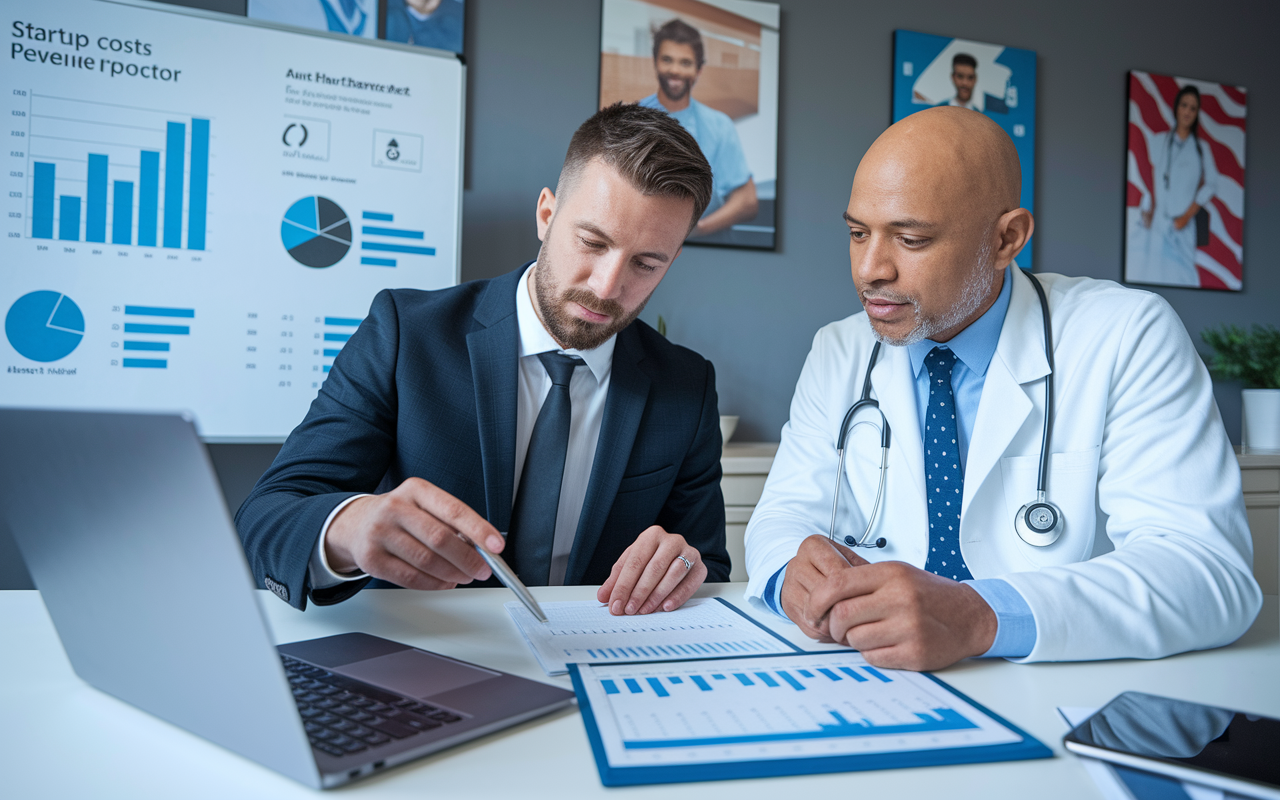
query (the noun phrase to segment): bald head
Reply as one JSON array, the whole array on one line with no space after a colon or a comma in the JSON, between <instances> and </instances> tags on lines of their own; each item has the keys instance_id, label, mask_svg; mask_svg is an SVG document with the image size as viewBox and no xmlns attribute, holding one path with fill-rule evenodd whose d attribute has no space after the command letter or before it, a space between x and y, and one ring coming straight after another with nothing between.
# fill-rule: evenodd
<instances>
[{"instance_id":1,"label":"bald head","mask_svg":"<svg viewBox=\"0 0 1280 800\"><path fill-rule=\"evenodd\" d=\"M1002 128L981 113L957 107L939 107L915 113L890 127L872 144L857 169L845 218L850 230L850 254L854 280L875 332L890 344L905 344L925 338L944 342L974 321L993 303L1002 285L1004 271L1028 240L1035 224L1028 210L1020 208L1021 174L1017 150Z\"/></svg>"},{"instance_id":2,"label":"bald head","mask_svg":"<svg viewBox=\"0 0 1280 800\"><path fill-rule=\"evenodd\" d=\"M1017 152L1011 139L997 124L981 113L959 107L937 107L915 113L888 128L873 144L862 160L855 178L855 192L859 178L865 177L878 183L895 182L913 193L926 193L954 204L953 208L992 218L1019 207L1021 192L1021 171Z\"/></svg>"}]
</instances>

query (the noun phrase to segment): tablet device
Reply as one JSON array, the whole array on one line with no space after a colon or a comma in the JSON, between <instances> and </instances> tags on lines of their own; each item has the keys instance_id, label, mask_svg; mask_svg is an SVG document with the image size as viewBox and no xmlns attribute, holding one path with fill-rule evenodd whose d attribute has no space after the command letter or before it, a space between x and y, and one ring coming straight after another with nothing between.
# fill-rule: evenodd
<instances>
[{"instance_id":1,"label":"tablet device","mask_svg":"<svg viewBox=\"0 0 1280 800\"><path fill-rule=\"evenodd\" d=\"M1063 745L1071 752L1251 797L1280 799L1280 719L1142 693L1128 692L1121 694L1065 736Z\"/></svg>"}]
</instances>

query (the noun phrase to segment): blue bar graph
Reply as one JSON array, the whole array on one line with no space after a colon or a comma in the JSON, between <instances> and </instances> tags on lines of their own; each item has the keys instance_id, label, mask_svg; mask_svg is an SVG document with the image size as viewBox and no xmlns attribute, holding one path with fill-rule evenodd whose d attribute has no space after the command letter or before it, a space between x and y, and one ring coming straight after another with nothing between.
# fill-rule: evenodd
<instances>
[{"instance_id":1,"label":"blue bar graph","mask_svg":"<svg viewBox=\"0 0 1280 800\"><path fill-rule=\"evenodd\" d=\"M323 352L324 357L336 357L341 350L335 349L324 349Z\"/></svg>"},{"instance_id":2,"label":"blue bar graph","mask_svg":"<svg viewBox=\"0 0 1280 800\"><path fill-rule=\"evenodd\" d=\"M323 336L324 341L331 341L346 342L351 338L352 334L336 333L325 332Z\"/></svg>"},{"instance_id":3,"label":"blue bar graph","mask_svg":"<svg viewBox=\"0 0 1280 800\"><path fill-rule=\"evenodd\" d=\"M361 264L374 266L395 267L397 263L395 259L378 258L365 256L361 258Z\"/></svg>"},{"instance_id":4,"label":"blue bar graph","mask_svg":"<svg viewBox=\"0 0 1280 800\"><path fill-rule=\"evenodd\" d=\"M170 343L166 342L144 341L123 341L123 349L127 351L153 351L166 352L170 350Z\"/></svg>"},{"instance_id":5,"label":"blue bar graph","mask_svg":"<svg viewBox=\"0 0 1280 800\"><path fill-rule=\"evenodd\" d=\"M802 669L798 669L797 671L802 677L811 678L815 677L813 673L808 670Z\"/></svg>"},{"instance_id":6,"label":"blue bar graph","mask_svg":"<svg viewBox=\"0 0 1280 800\"><path fill-rule=\"evenodd\" d=\"M733 673L735 678L737 678L742 685L746 686L750 686L754 685L754 681L753 681L746 675L742 673Z\"/></svg>"},{"instance_id":7,"label":"blue bar graph","mask_svg":"<svg viewBox=\"0 0 1280 800\"><path fill-rule=\"evenodd\" d=\"M798 691L805 691L806 687L801 683L787 671L780 670L776 673L793 688Z\"/></svg>"},{"instance_id":8,"label":"blue bar graph","mask_svg":"<svg viewBox=\"0 0 1280 800\"><path fill-rule=\"evenodd\" d=\"M167 248L181 248L181 237L184 179L185 137L186 126L182 123L168 122L166 140L163 239L163 246Z\"/></svg>"},{"instance_id":9,"label":"blue bar graph","mask_svg":"<svg viewBox=\"0 0 1280 800\"><path fill-rule=\"evenodd\" d=\"M125 358L121 360L124 368L138 368L161 369L167 368L167 361L160 359L151 359Z\"/></svg>"},{"instance_id":10,"label":"blue bar graph","mask_svg":"<svg viewBox=\"0 0 1280 800\"><path fill-rule=\"evenodd\" d=\"M767 687L777 687L781 685L766 672L756 672L755 674Z\"/></svg>"},{"instance_id":11,"label":"blue bar graph","mask_svg":"<svg viewBox=\"0 0 1280 800\"><path fill-rule=\"evenodd\" d=\"M712 677L715 680L725 680L726 676L722 674L713 674Z\"/></svg>"},{"instance_id":12,"label":"blue bar graph","mask_svg":"<svg viewBox=\"0 0 1280 800\"><path fill-rule=\"evenodd\" d=\"M86 203L86 230L85 241L92 242L106 243L108 168L108 156L90 153L88 157L88 173Z\"/></svg>"},{"instance_id":13,"label":"blue bar graph","mask_svg":"<svg viewBox=\"0 0 1280 800\"><path fill-rule=\"evenodd\" d=\"M827 668L819 668L818 672L824 675L833 681L839 681L843 680L842 677L831 670Z\"/></svg>"},{"instance_id":14,"label":"blue bar graph","mask_svg":"<svg viewBox=\"0 0 1280 800\"><path fill-rule=\"evenodd\" d=\"M690 680L702 691L712 691L711 687L703 677L699 675L691 675Z\"/></svg>"},{"instance_id":15,"label":"blue bar graph","mask_svg":"<svg viewBox=\"0 0 1280 800\"><path fill-rule=\"evenodd\" d=\"M638 694L643 693L643 690L638 682L635 679L629 678L624 679L624 683L632 694Z\"/></svg>"},{"instance_id":16,"label":"blue bar graph","mask_svg":"<svg viewBox=\"0 0 1280 800\"><path fill-rule=\"evenodd\" d=\"M187 249L194 250L205 250L208 182L209 148L210 128L208 119L192 118L190 168Z\"/></svg>"},{"instance_id":17,"label":"blue bar graph","mask_svg":"<svg viewBox=\"0 0 1280 800\"><path fill-rule=\"evenodd\" d=\"M602 680L601 684L607 694L620 694L620 691L614 681L610 680Z\"/></svg>"},{"instance_id":18,"label":"blue bar graph","mask_svg":"<svg viewBox=\"0 0 1280 800\"><path fill-rule=\"evenodd\" d=\"M336 326L357 327L363 320L358 318L329 317L324 317L324 324L328 326Z\"/></svg>"},{"instance_id":19,"label":"blue bar graph","mask_svg":"<svg viewBox=\"0 0 1280 800\"><path fill-rule=\"evenodd\" d=\"M683 679L679 676L671 676L667 679L674 685L679 685L683 683Z\"/></svg>"},{"instance_id":20,"label":"blue bar graph","mask_svg":"<svg viewBox=\"0 0 1280 800\"><path fill-rule=\"evenodd\" d=\"M189 326L134 323L125 322L124 329L124 333L153 334L182 335L189 335L190 331Z\"/></svg>"},{"instance_id":21,"label":"blue bar graph","mask_svg":"<svg viewBox=\"0 0 1280 800\"><path fill-rule=\"evenodd\" d=\"M112 234L112 243L119 245L130 245L132 240L133 182L116 180L114 184Z\"/></svg>"},{"instance_id":22,"label":"blue bar graph","mask_svg":"<svg viewBox=\"0 0 1280 800\"><path fill-rule=\"evenodd\" d=\"M833 721L819 726L817 730L800 731L787 733L773 733L681 739L639 740L624 740L623 744L625 749L661 749L706 746L747 744L767 742L795 741L863 736L880 736L977 729L979 726L952 709L940 708L933 710L933 716L916 712L917 722L901 724L877 725L867 720L851 722L835 711L829 712Z\"/></svg>"},{"instance_id":23,"label":"blue bar graph","mask_svg":"<svg viewBox=\"0 0 1280 800\"><path fill-rule=\"evenodd\" d=\"M144 150L141 153L139 189L138 246L155 246L157 242L157 223L159 203L159 174L160 152Z\"/></svg>"},{"instance_id":24,"label":"blue bar graph","mask_svg":"<svg viewBox=\"0 0 1280 800\"><path fill-rule=\"evenodd\" d=\"M187 309L149 306L142 306L126 305L124 313L127 315L173 317L178 318L194 318L195 314L194 309Z\"/></svg>"},{"instance_id":25,"label":"blue bar graph","mask_svg":"<svg viewBox=\"0 0 1280 800\"><path fill-rule=\"evenodd\" d=\"M59 240L79 241L81 198L74 196L60 195L59 214Z\"/></svg>"},{"instance_id":26,"label":"blue bar graph","mask_svg":"<svg viewBox=\"0 0 1280 800\"><path fill-rule=\"evenodd\" d=\"M34 162L33 219L33 238L53 239L55 209L55 182L56 168L54 163Z\"/></svg>"},{"instance_id":27,"label":"blue bar graph","mask_svg":"<svg viewBox=\"0 0 1280 800\"><path fill-rule=\"evenodd\" d=\"M363 219L389 222L394 221L394 215L389 213L365 211L362 214Z\"/></svg>"},{"instance_id":28,"label":"blue bar graph","mask_svg":"<svg viewBox=\"0 0 1280 800\"><path fill-rule=\"evenodd\" d=\"M658 678L650 677L646 678L647 682L657 695L659 697L669 697L669 692Z\"/></svg>"},{"instance_id":29,"label":"blue bar graph","mask_svg":"<svg viewBox=\"0 0 1280 800\"><path fill-rule=\"evenodd\" d=\"M864 666L863 669L868 673L882 682L888 683L893 681L873 667L869 666Z\"/></svg>"},{"instance_id":30,"label":"blue bar graph","mask_svg":"<svg viewBox=\"0 0 1280 800\"><path fill-rule=\"evenodd\" d=\"M328 373L330 372L331 368L332 365L326 364L323 367L323 372L327 374Z\"/></svg>"},{"instance_id":31,"label":"blue bar graph","mask_svg":"<svg viewBox=\"0 0 1280 800\"><path fill-rule=\"evenodd\" d=\"M376 235L414 239L424 239L424 231L388 228L373 226L362 226L362 233L369 235Z\"/></svg>"},{"instance_id":32,"label":"blue bar graph","mask_svg":"<svg viewBox=\"0 0 1280 800\"><path fill-rule=\"evenodd\" d=\"M395 252L420 255L434 256L436 252L435 248L423 247L377 242L361 241L361 249L365 250L387 252Z\"/></svg>"},{"instance_id":33,"label":"blue bar graph","mask_svg":"<svg viewBox=\"0 0 1280 800\"><path fill-rule=\"evenodd\" d=\"M854 670L848 667L840 667L839 670L858 682L867 682L868 679L854 671Z\"/></svg>"}]
</instances>

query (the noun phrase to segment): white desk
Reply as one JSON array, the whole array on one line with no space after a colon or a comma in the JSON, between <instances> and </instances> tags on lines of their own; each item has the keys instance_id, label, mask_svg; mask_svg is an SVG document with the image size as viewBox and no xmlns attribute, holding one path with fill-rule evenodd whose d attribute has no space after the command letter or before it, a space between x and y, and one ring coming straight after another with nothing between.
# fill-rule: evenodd
<instances>
[{"instance_id":1,"label":"white desk","mask_svg":"<svg viewBox=\"0 0 1280 800\"><path fill-rule=\"evenodd\" d=\"M1151 662L1021 665L998 661L967 662L940 673L946 681L1052 746L1057 757L1051 760L605 790L600 783L577 709L565 710L337 790L341 795L414 798L570 798L616 796L671 799L716 797L781 799L789 796L980 799L1034 795L1038 800L1099 797L1080 764L1059 745L1063 730L1054 706L1098 706L1122 690L1135 689L1280 715L1280 650L1277 597L1271 596L1251 632L1231 647ZM271 798L314 797L317 793L91 689L73 674L36 591L0 591L0 631L4 632L0 666L0 764L4 797L21 798ZM262 591L263 605L280 642L360 630L535 679L568 685L567 679L547 679L527 649L502 605L513 596L501 588L433 593L369 589L344 604L299 613ZM592 587L535 588L541 600L585 599L595 594ZM706 586L700 593L741 600L741 583ZM156 602L181 602L182 587L157 586Z\"/></svg>"}]
</instances>

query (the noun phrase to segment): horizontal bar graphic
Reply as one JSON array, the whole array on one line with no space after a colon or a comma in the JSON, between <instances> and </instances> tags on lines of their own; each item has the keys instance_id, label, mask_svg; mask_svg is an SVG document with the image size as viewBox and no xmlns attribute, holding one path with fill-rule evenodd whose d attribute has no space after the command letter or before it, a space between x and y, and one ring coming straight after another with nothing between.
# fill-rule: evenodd
<instances>
[{"instance_id":1,"label":"horizontal bar graphic","mask_svg":"<svg viewBox=\"0 0 1280 800\"><path fill-rule=\"evenodd\" d=\"M803 691L807 688L788 672L780 669L777 674L793 688L798 691Z\"/></svg>"},{"instance_id":2,"label":"horizontal bar graphic","mask_svg":"<svg viewBox=\"0 0 1280 800\"><path fill-rule=\"evenodd\" d=\"M713 674L711 677L716 680L725 680L726 678L727 677L723 674Z\"/></svg>"},{"instance_id":3,"label":"horizontal bar graphic","mask_svg":"<svg viewBox=\"0 0 1280 800\"><path fill-rule=\"evenodd\" d=\"M346 342L351 338L352 334L338 333L332 333L326 332L323 337L325 341L335 341Z\"/></svg>"},{"instance_id":4,"label":"horizontal bar graphic","mask_svg":"<svg viewBox=\"0 0 1280 800\"><path fill-rule=\"evenodd\" d=\"M690 676L691 681L702 691L711 691L711 687L703 677L699 675Z\"/></svg>"},{"instance_id":5,"label":"horizontal bar graphic","mask_svg":"<svg viewBox=\"0 0 1280 800\"><path fill-rule=\"evenodd\" d=\"M738 679L742 685L746 686L750 686L754 685L754 681L751 680L747 675L740 673L734 673L734 677Z\"/></svg>"},{"instance_id":6,"label":"horizontal bar graphic","mask_svg":"<svg viewBox=\"0 0 1280 800\"><path fill-rule=\"evenodd\" d=\"M781 685L766 672L756 672L755 674L767 687L777 687Z\"/></svg>"},{"instance_id":7,"label":"horizontal bar graphic","mask_svg":"<svg viewBox=\"0 0 1280 800\"><path fill-rule=\"evenodd\" d=\"M167 368L167 361L160 359L150 359L126 358L121 361L124 368L145 368L162 369Z\"/></svg>"},{"instance_id":8,"label":"horizontal bar graphic","mask_svg":"<svg viewBox=\"0 0 1280 800\"><path fill-rule=\"evenodd\" d=\"M632 694L638 694L643 692L643 690L637 681L632 678L624 678L624 683Z\"/></svg>"},{"instance_id":9,"label":"horizontal bar graphic","mask_svg":"<svg viewBox=\"0 0 1280 800\"><path fill-rule=\"evenodd\" d=\"M397 262L393 259L379 258L365 256L361 258L361 264L374 266L391 267L395 267Z\"/></svg>"},{"instance_id":10,"label":"horizontal bar graphic","mask_svg":"<svg viewBox=\"0 0 1280 800\"><path fill-rule=\"evenodd\" d=\"M873 667L869 666L864 666L863 669L874 677L885 683L891 682L893 681Z\"/></svg>"},{"instance_id":11,"label":"horizontal bar graphic","mask_svg":"<svg viewBox=\"0 0 1280 800\"><path fill-rule=\"evenodd\" d=\"M389 222L394 221L394 215L389 213L375 212L369 211L365 211L361 214L363 218L372 220Z\"/></svg>"},{"instance_id":12,"label":"horizontal bar graphic","mask_svg":"<svg viewBox=\"0 0 1280 800\"><path fill-rule=\"evenodd\" d=\"M377 242L361 241L361 249L366 250L388 252L397 252L430 256L434 256L436 252L435 248L410 246Z\"/></svg>"},{"instance_id":13,"label":"horizontal bar graphic","mask_svg":"<svg viewBox=\"0 0 1280 800\"><path fill-rule=\"evenodd\" d=\"M324 349L323 352L324 357L335 357L341 351L338 349Z\"/></svg>"},{"instance_id":14,"label":"horizontal bar graphic","mask_svg":"<svg viewBox=\"0 0 1280 800\"><path fill-rule=\"evenodd\" d=\"M827 668L819 668L819 672L827 677L833 681L839 681L843 680L842 677L831 670Z\"/></svg>"},{"instance_id":15,"label":"horizontal bar graphic","mask_svg":"<svg viewBox=\"0 0 1280 800\"><path fill-rule=\"evenodd\" d=\"M323 366L323 372L325 373L329 373L331 369L331 365L327 364Z\"/></svg>"},{"instance_id":16,"label":"horizontal bar graphic","mask_svg":"<svg viewBox=\"0 0 1280 800\"><path fill-rule=\"evenodd\" d=\"M368 235L374 235L414 239L424 239L424 231L420 231L404 229L387 228L383 227L362 225L362 233Z\"/></svg>"},{"instance_id":17,"label":"horizontal bar graphic","mask_svg":"<svg viewBox=\"0 0 1280 800\"><path fill-rule=\"evenodd\" d=\"M859 682L867 682L868 679L848 667L840 667L839 671L845 674Z\"/></svg>"},{"instance_id":18,"label":"horizontal bar graphic","mask_svg":"<svg viewBox=\"0 0 1280 800\"><path fill-rule=\"evenodd\" d=\"M611 680L602 680L601 684L607 694L619 694L620 692L615 682Z\"/></svg>"},{"instance_id":19,"label":"horizontal bar graphic","mask_svg":"<svg viewBox=\"0 0 1280 800\"><path fill-rule=\"evenodd\" d=\"M659 697L668 697L669 693L659 678L650 677L646 679L650 686Z\"/></svg>"},{"instance_id":20,"label":"horizontal bar graphic","mask_svg":"<svg viewBox=\"0 0 1280 800\"><path fill-rule=\"evenodd\" d=\"M138 323L125 323L124 329L125 333L159 334L182 335L187 335L191 332L189 326L148 324Z\"/></svg>"},{"instance_id":21,"label":"horizontal bar graphic","mask_svg":"<svg viewBox=\"0 0 1280 800\"><path fill-rule=\"evenodd\" d=\"M772 733L720 736L702 738L623 741L624 749L659 749L808 740L883 735L894 735L959 730L971 730L979 727L952 709L932 709L937 718L922 713L916 712L917 722L877 726L869 721L850 722L837 712L830 712L834 722L828 724L819 723L819 729L789 733Z\"/></svg>"},{"instance_id":22,"label":"horizontal bar graphic","mask_svg":"<svg viewBox=\"0 0 1280 800\"><path fill-rule=\"evenodd\" d=\"M814 674L808 670L804 669L798 669L797 672L803 677L809 678L813 678Z\"/></svg>"},{"instance_id":23,"label":"horizontal bar graphic","mask_svg":"<svg viewBox=\"0 0 1280 800\"><path fill-rule=\"evenodd\" d=\"M679 676L671 676L667 679L674 685L683 684L683 679Z\"/></svg>"},{"instance_id":24,"label":"horizontal bar graphic","mask_svg":"<svg viewBox=\"0 0 1280 800\"><path fill-rule=\"evenodd\" d=\"M324 317L324 324L328 326L342 326L357 327L362 321L362 319L356 318L330 317Z\"/></svg>"},{"instance_id":25,"label":"horizontal bar graphic","mask_svg":"<svg viewBox=\"0 0 1280 800\"><path fill-rule=\"evenodd\" d=\"M145 306L138 306L126 305L124 314L128 315L157 316L183 318L194 318L196 312L192 309L187 309Z\"/></svg>"},{"instance_id":26,"label":"horizontal bar graphic","mask_svg":"<svg viewBox=\"0 0 1280 800\"><path fill-rule=\"evenodd\" d=\"M170 351L170 343L166 342L136 341L123 341L123 349L127 351Z\"/></svg>"}]
</instances>

